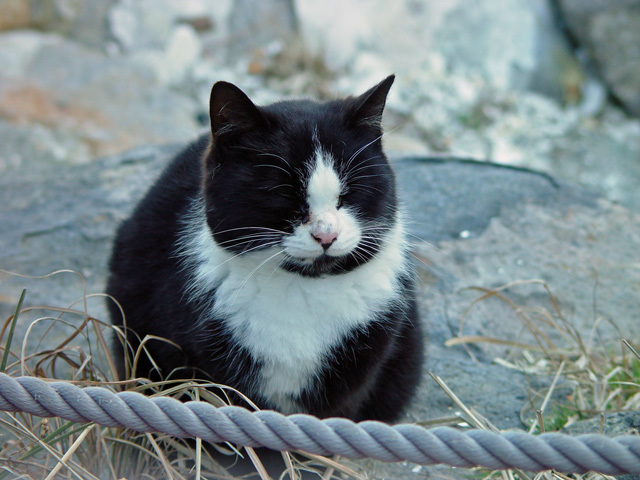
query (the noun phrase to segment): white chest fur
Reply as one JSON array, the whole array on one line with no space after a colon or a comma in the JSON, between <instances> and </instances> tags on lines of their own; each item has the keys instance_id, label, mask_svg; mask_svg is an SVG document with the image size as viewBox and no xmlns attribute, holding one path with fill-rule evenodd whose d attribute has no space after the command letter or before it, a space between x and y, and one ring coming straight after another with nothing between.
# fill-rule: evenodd
<instances>
[{"instance_id":1,"label":"white chest fur","mask_svg":"<svg viewBox=\"0 0 640 480\"><path fill-rule=\"evenodd\" d=\"M331 348L337 345L351 329L365 326L375 318L375 314L399 298L399 277L406 269L404 236L401 222L390 232L382 249L372 260L348 273L318 278L311 278L288 272L278 267L280 249L274 248L251 254L236 256L215 244L205 222L201 221L187 230L189 240L183 245L182 252L191 259L194 276L189 291L193 298L217 288L211 313L212 317L223 318L235 341L247 350L263 367L256 385L263 396L285 413L298 410L292 401L318 372Z\"/></svg>"}]
</instances>

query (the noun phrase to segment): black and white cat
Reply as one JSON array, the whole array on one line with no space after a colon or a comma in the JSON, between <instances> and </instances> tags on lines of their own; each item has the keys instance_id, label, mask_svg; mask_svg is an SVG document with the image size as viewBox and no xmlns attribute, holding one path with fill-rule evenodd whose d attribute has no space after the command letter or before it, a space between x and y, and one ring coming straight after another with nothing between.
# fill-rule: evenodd
<instances>
[{"instance_id":1,"label":"black and white cat","mask_svg":"<svg viewBox=\"0 0 640 480\"><path fill-rule=\"evenodd\" d=\"M164 337L175 344L153 340L145 344L160 372L141 354L135 375L153 378L204 378L236 388L264 408L273 408L285 413L304 412L322 417L343 416L358 420L366 419L393 420L412 395L421 373L422 337L416 310L407 241L397 199L394 174L381 147L381 118L393 75L360 96L327 102L285 101L258 108L238 87L222 81L213 85L210 102L211 134L199 139L176 157L117 233L107 291L122 305L133 353L146 335ZM114 343L121 376L125 374L122 345ZM122 312L110 301L112 322L122 326Z\"/></svg>"}]
</instances>

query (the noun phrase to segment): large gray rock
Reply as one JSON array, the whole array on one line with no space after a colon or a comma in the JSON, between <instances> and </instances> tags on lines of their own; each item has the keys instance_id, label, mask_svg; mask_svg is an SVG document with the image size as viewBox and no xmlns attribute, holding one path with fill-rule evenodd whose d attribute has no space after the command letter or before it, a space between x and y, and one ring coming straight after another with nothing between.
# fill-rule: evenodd
<instances>
[{"instance_id":1,"label":"large gray rock","mask_svg":"<svg viewBox=\"0 0 640 480\"><path fill-rule=\"evenodd\" d=\"M102 48L105 42L109 37L107 14L117 0L100 0L88 2L75 0L5 0L0 3L0 30L21 29L29 28L58 33L95 48Z\"/></svg>"},{"instance_id":2,"label":"large gray rock","mask_svg":"<svg viewBox=\"0 0 640 480\"><path fill-rule=\"evenodd\" d=\"M627 110L636 115L640 114L640 36L640 4L634 0L556 0L564 20L570 32L589 55L599 73L610 89L614 96L620 100Z\"/></svg>"},{"instance_id":3,"label":"large gray rock","mask_svg":"<svg viewBox=\"0 0 640 480\"><path fill-rule=\"evenodd\" d=\"M165 49L175 27L181 24L187 24L202 32L208 32L219 27L218 23L226 16L229 9L231 0L192 0L180 2L169 0L117 0L116 4L108 11L108 22L110 34L122 52L126 53L147 50Z\"/></svg>"},{"instance_id":4,"label":"large gray rock","mask_svg":"<svg viewBox=\"0 0 640 480\"><path fill-rule=\"evenodd\" d=\"M9 0L11 1L0 2L0 31L28 27L31 23L31 14L29 0Z\"/></svg>"},{"instance_id":5,"label":"large gray rock","mask_svg":"<svg viewBox=\"0 0 640 480\"><path fill-rule=\"evenodd\" d=\"M274 51L278 52L283 50L291 41L298 40L299 27L293 0L234 0L232 9L229 18L229 30L233 39L229 44L229 54L231 63L235 63L240 58L264 58Z\"/></svg>"},{"instance_id":6,"label":"large gray rock","mask_svg":"<svg viewBox=\"0 0 640 480\"><path fill-rule=\"evenodd\" d=\"M596 119L582 116L577 109L563 109L559 104L544 96L527 92L517 93L486 89L470 78L432 73L426 75L410 77L399 77L388 103L387 112L401 117L390 125L399 125L399 131L392 130L385 138L387 144L395 149L413 152L428 148L443 152L447 155L466 156L543 171L563 180L584 185L608 198L640 212L640 192L637 186L640 182L640 123L609 107Z\"/></svg>"},{"instance_id":7,"label":"large gray rock","mask_svg":"<svg viewBox=\"0 0 640 480\"><path fill-rule=\"evenodd\" d=\"M196 117L201 108L189 95L164 88L153 69L127 57L110 57L58 36L27 31L19 31L0 36L0 64L8 66L0 71L0 131L16 131L5 136L7 143L19 138L25 139L10 150L5 146L0 146L0 171L7 165L21 164L25 166L49 160L67 163L86 163L99 156L106 156L143 144L182 141L191 137L199 127ZM33 150L41 152L37 155L30 155Z\"/></svg>"},{"instance_id":8,"label":"large gray rock","mask_svg":"<svg viewBox=\"0 0 640 480\"><path fill-rule=\"evenodd\" d=\"M518 280L542 279L553 294L561 312L557 314L542 283L528 282L510 287L502 293L523 309L544 309L574 326L588 340L597 317L611 318L632 342L640 340L640 324L636 321L640 300L637 294L640 272L634 261L640 248L640 216L570 185L533 172L468 161L419 158L397 158L395 162L405 204L411 217L410 229L416 237L414 250L421 280L418 293L421 313L427 335L427 364L418 393L402 420L422 421L452 416L459 410L429 376L428 371L440 376L467 406L472 407L499 428L523 428L531 418L530 397L537 408L551 381L553 370L526 368L507 368L493 359L508 359L519 352L507 346L488 343L448 347L444 343L459 335L475 335L537 345L514 310L495 298L473 303L481 294L471 287L495 288ZM0 268L27 275L40 275L61 269L72 269L85 276L88 293L103 292L110 245L116 226L128 213L179 146L144 147L82 166L68 165L25 169L9 168L0 177ZM21 289L27 287L26 305L68 306L82 297L82 282L73 274L62 274L43 280L0 274L0 319L12 313ZM380 477L409 478L416 474L452 473L450 468L429 469L408 464L389 465L367 461L359 466ZM58 344L69 332L62 329L49 330L43 321L31 330L27 353L47 334L40 348ZM606 322L597 323L597 348L618 348L620 334ZM43 313L39 311L22 315L15 341L21 343L30 322ZM89 314L101 319L107 319L102 297L89 300ZM560 346L565 346L558 331L542 323L538 327ZM554 398L564 399L573 389L562 380Z\"/></svg>"},{"instance_id":9,"label":"large gray rock","mask_svg":"<svg viewBox=\"0 0 640 480\"><path fill-rule=\"evenodd\" d=\"M550 24L550 11L546 0L475 0L472 5L463 0L404 2L389 3L384 0L345 3L338 0L328 0L322 3L311 0L301 0L297 2L302 30L309 45L325 54L326 62L333 67L346 68L352 74L366 76L369 81L395 71L399 76L417 75L419 70L430 72L436 64L444 64L450 77L453 72L482 77L491 85L501 88L529 88L531 84L558 97L563 97L565 92L566 46Z\"/></svg>"},{"instance_id":10,"label":"large gray rock","mask_svg":"<svg viewBox=\"0 0 640 480\"><path fill-rule=\"evenodd\" d=\"M504 86L523 86L536 67L535 48L537 25L535 5L539 1L513 0L477 1L471 8L467 2L460 2L444 16L435 36L435 43L437 47L454 67L476 70L490 78L494 84Z\"/></svg>"}]
</instances>

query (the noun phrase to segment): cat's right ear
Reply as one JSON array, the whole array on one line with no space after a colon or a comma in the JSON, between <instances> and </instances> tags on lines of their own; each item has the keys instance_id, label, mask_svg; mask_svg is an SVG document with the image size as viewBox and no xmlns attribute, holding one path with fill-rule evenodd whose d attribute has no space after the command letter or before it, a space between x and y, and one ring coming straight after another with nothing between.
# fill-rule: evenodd
<instances>
[{"instance_id":1,"label":"cat's right ear","mask_svg":"<svg viewBox=\"0 0 640 480\"><path fill-rule=\"evenodd\" d=\"M228 82L220 81L214 84L211 91L210 100L210 113L211 129L214 139L218 139L222 137L236 133L241 133L252 129L264 123L264 119L261 113L254 103L250 100L246 94L236 86Z\"/></svg>"},{"instance_id":2,"label":"cat's right ear","mask_svg":"<svg viewBox=\"0 0 640 480\"><path fill-rule=\"evenodd\" d=\"M373 87L363 94L353 100L354 106L350 116L350 121L352 125L363 127L370 127L381 130L382 116L388 93L395 79L395 75L390 75L378 84Z\"/></svg>"}]
</instances>

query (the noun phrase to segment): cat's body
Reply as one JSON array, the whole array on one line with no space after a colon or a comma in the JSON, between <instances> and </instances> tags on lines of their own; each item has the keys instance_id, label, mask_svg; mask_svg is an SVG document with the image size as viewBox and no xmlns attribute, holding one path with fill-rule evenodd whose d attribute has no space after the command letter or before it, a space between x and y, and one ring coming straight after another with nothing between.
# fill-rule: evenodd
<instances>
[{"instance_id":1,"label":"cat's body","mask_svg":"<svg viewBox=\"0 0 640 480\"><path fill-rule=\"evenodd\" d=\"M287 413L306 412L321 416L345 416L355 419L393 419L414 391L420 373L422 342L413 291L413 280L402 221L398 211L394 177L380 146L380 120L392 76L360 97L320 104L306 101L282 102L258 109L237 87L222 82L213 86L211 102L212 137L203 137L185 150L169 166L117 234L107 292L122 304L127 326L141 338L151 335L167 338L182 348L153 339L145 345L163 376L204 378L234 387L260 405ZM143 353L139 358L136 375L154 377L151 364ZM113 323L122 323L120 310L111 304ZM134 350L139 346L129 334Z\"/></svg>"}]
</instances>

